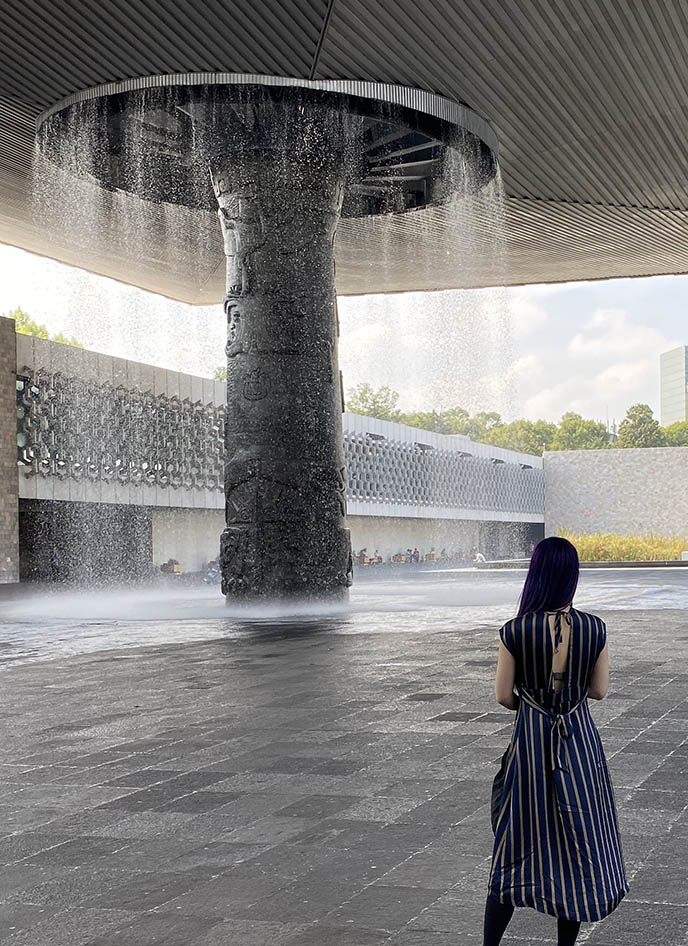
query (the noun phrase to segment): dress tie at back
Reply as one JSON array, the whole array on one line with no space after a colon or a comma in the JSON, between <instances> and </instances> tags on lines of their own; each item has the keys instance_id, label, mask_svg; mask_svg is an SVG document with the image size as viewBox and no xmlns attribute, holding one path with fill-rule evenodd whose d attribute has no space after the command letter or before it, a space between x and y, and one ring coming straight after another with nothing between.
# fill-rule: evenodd
<instances>
[{"instance_id":1,"label":"dress tie at back","mask_svg":"<svg viewBox=\"0 0 688 946\"><path fill-rule=\"evenodd\" d=\"M573 624L569 608L565 609L562 609L555 612L555 623L554 628L555 632L554 639L554 649L556 651L563 641L563 637L561 628L562 624L562 617L564 618L571 629Z\"/></svg>"},{"instance_id":2,"label":"dress tie at back","mask_svg":"<svg viewBox=\"0 0 688 946\"><path fill-rule=\"evenodd\" d=\"M557 711L544 707L535 701L533 697L524 689L520 687L519 692L522 702L547 718L551 725L550 738L551 753L550 762L552 773L558 770L565 771L567 767L566 758L562 741L570 739L572 734L570 726L571 717L578 711L587 698L587 693L579 701L566 712Z\"/></svg>"}]
</instances>

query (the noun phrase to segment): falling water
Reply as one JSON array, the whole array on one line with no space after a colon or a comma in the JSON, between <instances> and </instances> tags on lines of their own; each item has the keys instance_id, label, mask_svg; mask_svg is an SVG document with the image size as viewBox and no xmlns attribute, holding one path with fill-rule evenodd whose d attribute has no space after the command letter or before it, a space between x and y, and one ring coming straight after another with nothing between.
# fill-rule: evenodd
<instances>
[{"instance_id":1,"label":"falling water","mask_svg":"<svg viewBox=\"0 0 688 946\"><path fill-rule=\"evenodd\" d=\"M503 285L507 280L504 247L504 193L500 174L478 195L456 193L460 182L466 180L466 171L456 177L455 197L437 212L444 225L442 243L426 256L419 252L412 265L423 272L423 283L433 285L434 274L442 271L434 254L444 253L451 266L462 272L462 281L471 286L494 280L495 288L455 290L441 288L441 279L435 277L436 291L385 293L373 296L347 296L338 300L342 327L341 359L347 390L362 383L391 388L400 394L399 406L403 412L442 411L461 406L470 412L494 411L511 420L518 409L518 396L510 372L513 355L509 301ZM384 261L391 238L390 231L399 224L395 218L382 218L379 258Z\"/></svg>"},{"instance_id":2,"label":"falling water","mask_svg":"<svg viewBox=\"0 0 688 946\"><path fill-rule=\"evenodd\" d=\"M442 410L461 405L470 411L495 410L507 415L515 400L507 377L510 347L508 313L503 289L448 291L458 281L466 285L504 282L503 193L499 174L485 187L484 160L474 140L465 138L446 150L428 208L400 213L399 195L381 199L374 217L369 203L350 201L340 225L337 246L337 271L350 287L378 287L384 294L340 298L342 365L346 387L365 381L398 389L403 410ZM219 300L224 289L224 254L205 160L213 130L224 120L223 105L213 91L196 91L191 102L183 88L141 89L127 97L126 116L119 125L117 154L111 154L112 116L105 98L78 102L44 122L37 140L34 203L34 216L66 261L196 302ZM90 347L156 363L209 376L222 362L222 314L219 306L195 309L121 285L105 284L82 269L73 269L67 280L71 311L70 332ZM349 178L354 179L360 158L356 148L361 121L352 114L350 146L346 156ZM408 273L425 292L397 293L400 278ZM274 140L288 131L289 111L270 129ZM238 94L243 104L266 93L253 88ZM149 328L152 313L166 326L153 335ZM356 251L346 250L351 235L357 236Z\"/></svg>"}]
</instances>

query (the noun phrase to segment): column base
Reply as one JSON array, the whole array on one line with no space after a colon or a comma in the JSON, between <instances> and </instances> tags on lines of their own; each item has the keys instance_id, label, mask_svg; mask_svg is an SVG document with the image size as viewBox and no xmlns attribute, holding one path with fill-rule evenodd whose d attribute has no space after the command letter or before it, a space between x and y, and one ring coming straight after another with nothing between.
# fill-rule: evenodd
<instances>
[{"instance_id":1,"label":"column base","mask_svg":"<svg viewBox=\"0 0 688 946\"><path fill-rule=\"evenodd\" d=\"M241 601L289 600L293 601L346 600L353 575L349 529L339 528L324 536L314 528L311 542L301 522L292 523L292 529L287 522L227 526L222 534L220 562L222 574L222 591L229 603ZM344 563L338 570L333 569L333 563Z\"/></svg>"}]
</instances>

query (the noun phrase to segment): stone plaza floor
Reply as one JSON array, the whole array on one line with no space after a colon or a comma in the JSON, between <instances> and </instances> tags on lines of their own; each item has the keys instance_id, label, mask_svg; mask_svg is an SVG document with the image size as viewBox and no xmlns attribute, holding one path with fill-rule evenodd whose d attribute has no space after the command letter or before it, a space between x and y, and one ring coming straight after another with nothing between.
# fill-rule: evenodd
<instances>
[{"instance_id":1,"label":"stone plaza floor","mask_svg":"<svg viewBox=\"0 0 688 946\"><path fill-rule=\"evenodd\" d=\"M225 639L97 651L7 666L0 674L4 737L0 744L0 942L9 946L444 946L478 946L492 843L488 807L491 784L514 717L494 704L492 692L497 630L493 626L415 631L395 626L345 634L336 620L317 624L277 625ZM595 946L688 945L688 630L685 610L606 611L613 665L610 697L592 708L608 754L617 797L631 892L615 913L598 925L584 925L580 940ZM504 943L523 946L556 941L554 921L530 910L518 910Z\"/></svg>"}]
</instances>

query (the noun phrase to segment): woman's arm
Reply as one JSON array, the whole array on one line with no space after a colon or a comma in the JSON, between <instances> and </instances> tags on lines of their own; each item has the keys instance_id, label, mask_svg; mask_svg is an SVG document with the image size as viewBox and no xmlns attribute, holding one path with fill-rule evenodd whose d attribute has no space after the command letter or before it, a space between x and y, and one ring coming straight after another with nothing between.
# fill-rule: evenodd
<instances>
[{"instance_id":1,"label":"woman's arm","mask_svg":"<svg viewBox=\"0 0 688 946\"><path fill-rule=\"evenodd\" d=\"M597 700L602 700L607 695L609 683L609 672L608 649L606 643L598 658L592 672L589 683L588 692L588 697Z\"/></svg>"},{"instance_id":2,"label":"woman's arm","mask_svg":"<svg viewBox=\"0 0 688 946\"><path fill-rule=\"evenodd\" d=\"M500 640L495 681L495 694L497 702L508 709L517 710L519 705L519 699L513 690L515 679L515 660L513 656Z\"/></svg>"}]
</instances>

